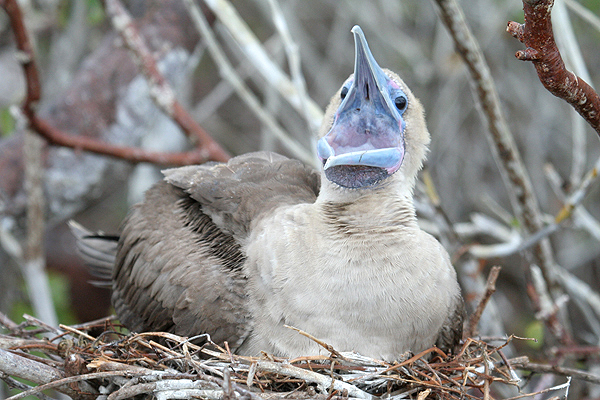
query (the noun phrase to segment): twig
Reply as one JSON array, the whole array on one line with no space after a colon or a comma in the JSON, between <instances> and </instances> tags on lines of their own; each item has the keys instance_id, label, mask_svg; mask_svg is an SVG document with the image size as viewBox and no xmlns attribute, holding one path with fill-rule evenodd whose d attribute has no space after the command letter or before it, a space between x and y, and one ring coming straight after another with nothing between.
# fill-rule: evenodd
<instances>
[{"instance_id":1,"label":"twig","mask_svg":"<svg viewBox=\"0 0 600 400\"><path fill-rule=\"evenodd\" d=\"M536 318L544 322L555 337L560 340L563 345L570 345L573 343L570 334L561 323L559 316L561 306L568 300L568 296L565 294L555 300L550 295L540 268L536 265L530 265L531 281L527 288L534 305Z\"/></svg>"},{"instance_id":2,"label":"twig","mask_svg":"<svg viewBox=\"0 0 600 400\"><path fill-rule=\"evenodd\" d=\"M565 389L566 393L564 398L567 399L568 389L570 386L571 379L569 376L566 383L545 389L537 391L537 392L530 393L526 393L508 398L504 399L507 400L515 400L527 397L530 397L535 396L553 391L562 390L560 389Z\"/></svg>"},{"instance_id":3,"label":"twig","mask_svg":"<svg viewBox=\"0 0 600 400\"><path fill-rule=\"evenodd\" d=\"M76 382L84 381L94 379L102 379L119 376L144 376L148 374L148 371L139 371L125 370L123 371L119 371L99 372L73 376L68 377L51 381L51 382L38 386L27 391L17 394L6 399L7 400L17 400L40 392L49 389L55 389L71 396L75 395L80 396L80 393L75 393L71 390L64 389L68 386L61 387L61 386ZM156 373L156 370L151 372ZM168 375L168 372L163 374Z\"/></svg>"},{"instance_id":4,"label":"twig","mask_svg":"<svg viewBox=\"0 0 600 400\"><path fill-rule=\"evenodd\" d=\"M16 380L11 377L5 373L4 372L0 372L0 379L4 380L8 386L14 388L22 390L28 390L32 389L32 387ZM42 400L51 400L53 399L49 397L42 393L36 393L36 397L37 397Z\"/></svg>"},{"instance_id":5,"label":"twig","mask_svg":"<svg viewBox=\"0 0 600 400\"><path fill-rule=\"evenodd\" d=\"M534 64L539 78L544 87L554 95L568 102L591 126L600 136L600 96L584 80L567 70L555 41L552 29L551 12L554 0L526 0L523 4L525 23L521 24L512 21L508 23L507 31L525 45L527 49L517 51L516 56L519 60L530 61Z\"/></svg>"},{"instance_id":6,"label":"twig","mask_svg":"<svg viewBox=\"0 0 600 400\"><path fill-rule=\"evenodd\" d=\"M5 314L1 312L0 313L0 325L1 325L12 331L18 329L18 325L14 322Z\"/></svg>"},{"instance_id":7,"label":"twig","mask_svg":"<svg viewBox=\"0 0 600 400\"><path fill-rule=\"evenodd\" d=\"M40 385L15 396L20 396L25 393L31 394L41 392L45 388L39 389L46 384L53 385L50 387L60 387L59 390L67 394L73 395L74 392L67 386L62 386L65 383L58 383L64 376L59 370L44 364L20 356L12 352L0 349L0 372L21 378ZM9 399L14 400L22 397L16 397L14 396Z\"/></svg>"},{"instance_id":8,"label":"twig","mask_svg":"<svg viewBox=\"0 0 600 400\"><path fill-rule=\"evenodd\" d=\"M89 340L93 341L96 339L86 333L79 330L75 328L61 324L59 326L60 329L68 331L72 333L74 333L83 337Z\"/></svg>"},{"instance_id":9,"label":"twig","mask_svg":"<svg viewBox=\"0 0 600 400\"><path fill-rule=\"evenodd\" d=\"M197 148L187 152L175 153L149 152L139 148L113 145L85 136L73 136L55 127L44 119L39 117L35 109L37 103L40 99L41 89L34 54L17 0L4 0L1 4L9 17L16 40L17 47L21 53L20 57L26 80L26 97L21 107L23 113L27 118L30 127L38 134L45 138L51 144L95 153L114 157L135 163L146 162L163 165L188 165L208 161L211 154L207 149Z\"/></svg>"},{"instance_id":10,"label":"twig","mask_svg":"<svg viewBox=\"0 0 600 400\"><path fill-rule=\"evenodd\" d=\"M555 218L555 222L559 223L571 215L572 210L584 199L592 183L597 179L600 168L600 159L599 157L594 166L584 177L578 188L573 191Z\"/></svg>"},{"instance_id":11,"label":"twig","mask_svg":"<svg viewBox=\"0 0 600 400\"><path fill-rule=\"evenodd\" d=\"M555 4L553 15L556 30L554 32L558 41L564 48L565 61L573 68L573 72L588 82L591 82L591 78L587 68L585 62L581 49L578 42L567 10L566 1L562 0ZM570 181L571 185L578 185L582 177L587 161L587 151L586 147L587 138L585 121L581 118L575 110L571 109L569 113L571 121L572 151Z\"/></svg>"},{"instance_id":12,"label":"twig","mask_svg":"<svg viewBox=\"0 0 600 400\"><path fill-rule=\"evenodd\" d=\"M564 181L552 164L547 164L544 170L548 181L558 199L563 202L563 206L556 216L552 225L558 226L558 223L567 220L571 215L576 226L586 230L592 236L600 242L600 223L586 209L581 203L586 196L591 186L592 179L597 179L597 171L600 166L600 160L598 160L595 167L587 173L583 181L580 180L576 189L569 195L564 191ZM586 188L581 186L582 183L586 184ZM582 121L582 119L578 117L578 120Z\"/></svg>"},{"instance_id":13,"label":"twig","mask_svg":"<svg viewBox=\"0 0 600 400\"><path fill-rule=\"evenodd\" d=\"M495 266L491 268L486 284L486 288L484 293L476 309L470 318L467 333L466 332L467 337L472 337L476 335L477 325L486 306L496 289L495 284L500 272L501 268L500 266Z\"/></svg>"},{"instance_id":14,"label":"twig","mask_svg":"<svg viewBox=\"0 0 600 400\"><path fill-rule=\"evenodd\" d=\"M282 40L285 49L290 72L292 79L298 93L301 105L302 114L308 125L309 129L314 130L318 129L321 121L312 119L309 112L308 97L305 80L302 72L300 55L298 45L293 39L289 31L288 24L279 4L278 0L269 0L269 4L273 15L273 22Z\"/></svg>"},{"instance_id":15,"label":"twig","mask_svg":"<svg viewBox=\"0 0 600 400\"><path fill-rule=\"evenodd\" d=\"M519 358L508 360L513 368L535 372L544 373L551 373L566 376L571 376L578 379L598 384L600 384L600 376L583 370L553 365L533 363L520 357Z\"/></svg>"},{"instance_id":16,"label":"twig","mask_svg":"<svg viewBox=\"0 0 600 400\"><path fill-rule=\"evenodd\" d=\"M257 370L262 371L281 374L284 374L310 382L315 383L326 393L328 388L332 387L335 390L339 390L340 392L347 391L348 395L354 397L362 399L372 399L373 396L359 389L355 386L329 377L324 375L309 371L290 365L289 365L267 361L257 361Z\"/></svg>"},{"instance_id":17,"label":"twig","mask_svg":"<svg viewBox=\"0 0 600 400\"><path fill-rule=\"evenodd\" d=\"M483 400L490 400L490 379L486 378L491 375L489 375L489 366L490 366L489 362L487 358L484 353L484 362L483 360L484 368L484 375L485 375L484 379ZM488 278L488 285L490 282L490 278L492 273L491 272ZM495 283L495 278L494 280L494 285ZM486 293L487 295L487 290Z\"/></svg>"},{"instance_id":18,"label":"twig","mask_svg":"<svg viewBox=\"0 0 600 400\"><path fill-rule=\"evenodd\" d=\"M292 138L284 131L270 114L262 107L259 101L256 97L243 82L219 46L213 33L210 29L205 17L199 9L197 4L192 0L185 0L184 2L188 9L194 23L206 42L209 50L215 62L218 66L222 77L228 81L234 88L240 97L256 115L294 156L306 163L314 165L316 158L298 142Z\"/></svg>"},{"instance_id":19,"label":"twig","mask_svg":"<svg viewBox=\"0 0 600 400\"><path fill-rule=\"evenodd\" d=\"M558 273L563 284L570 296L583 302L593 310L596 317L600 316L600 294L596 291L586 282L582 280L566 269L561 269Z\"/></svg>"},{"instance_id":20,"label":"twig","mask_svg":"<svg viewBox=\"0 0 600 400\"><path fill-rule=\"evenodd\" d=\"M113 157L135 163L147 162L159 165L187 165L203 163L209 160L209 154L206 150L197 148L186 152L173 153L169 153L146 151L140 148L114 145L83 136L71 136L56 128L43 119L39 118L32 110L28 116L31 126L35 131L46 139L52 144L66 147L78 150L82 150Z\"/></svg>"},{"instance_id":21,"label":"twig","mask_svg":"<svg viewBox=\"0 0 600 400\"><path fill-rule=\"evenodd\" d=\"M229 156L220 145L216 143L204 129L198 125L177 99L168 83L159 70L156 62L134 24L130 16L119 0L104 0L106 10L111 19L113 26L122 37L126 47L131 51L137 64L145 76L150 87L150 94L157 105L178 124L181 129L189 136L195 137L202 149L208 152L208 158L217 161L227 161Z\"/></svg>"},{"instance_id":22,"label":"twig","mask_svg":"<svg viewBox=\"0 0 600 400\"><path fill-rule=\"evenodd\" d=\"M248 59L267 82L277 89L281 96L292 105L295 109L302 113L303 101L306 101L307 109L311 119L311 126L317 129L321 122L323 114L322 110L313 100L307 97L302 101L301 94L297 92L296 87L289 78L269 57L259 41L231 4L226 0L208 0L204 2L224 25L236 41Z\"/></svg>"},{"instance_id":23,"label":"twig","mask_svg":"<svg viewBox=\"0 0 600 400\"><path fill-rule=\"evenodd\" d=\"M487 137L491 148L502 176L514 209L526 232L530 234L541 229L542 225L541 213L528 175L517 147L503 115L494 82L487 64L476 40L466 24L462 10L455 0L436 0L441 12L443 22L451 33L457 48L468 68L477 91L478 97L484 117L488 123ZM548 285L553 291L560 291L554 268L554 263L549 241L545 240L536 244L534 254L537 264L541 267Z\"/></svg>"},{"instance_id":24,"label":"twig","mask_svg":"<svg viewBox=\"0 0 600 400\"><path fill-rule=\"evenodd\" d=\"M580 205L589 191L591 186L597 179L600 166L600 157L596 162L595 166L589 171L588 171L579 185L571 194L565 197L561 192L557 193L558 197L563 197L564 204L554 218L554 221L522 240L516 251L521 251L537 243L558 230L561 224L575 214L579 221L594 238L600 241L600 226L596 220ZM547 166L547 175L550 175L552 181L556 177L552 177L553 173ZM560 276L560 269L558 269L558 273ZM557 186L553 183L553 187Z\"/></svg>"},{"instance_id":25,"label":"twig","mask_svg":"<svg viewBox=\"0 0 600 400\"><path fill-rule=\"evenodd\" d=\"M345 357L338 351L332 346L327 343L302 330L292 326L284 325L285 328L291 329L297 332L301 335L306 337L311 340L315 342L324 348L337 358L347 361L350 361Z\"/></svg>"},{"instance_id":26,"label":"twig","mask_svg":"<svg viewBox=\"0 0 600 400\"><path fill-rule=\"evenodd\" d=\"M60 330L53 326L48 324L41 320L35 317L31 316L27 314L23 314L23 318L32 326L38 326L45 330L47 332L51 332L58 335L63 334Z\"/></svg>"},{"instance_id":27,"label":"twig","mask_svg":"<svg viewBox=\"0 0 600 400\"><path fill-rule=\"evenodd\" d=\"M112 322L117 320L117 319L116 315L111 315L111 316L100 318L96 320L83 323L79 324L71 325L68 327L80 330L85 329L90 329L95 327L102 326L103 327Z\"/></svg>"},{"instance_id":28,"label":"twig","mask_svg":"<svg viewBox=\"0 0 600 400\"><path fill-rule=\"evenodd\" d=\"M198 398L213 400L225 399L222 391L211 389L207 390L204 386L206 386L206 382L198 381L194 381L187 379L170 379L168 380L145 383L141 383L121 388L108 396L106 400L117 400L130 399L137 395L147 393L153 393L157 399L187 398L191 399ZM181 394L184 394L188 397L181 397ZM172 393L177 391L178 395ZM234 396L231 400L235 400Z\"/></svg>"}]
</instances>

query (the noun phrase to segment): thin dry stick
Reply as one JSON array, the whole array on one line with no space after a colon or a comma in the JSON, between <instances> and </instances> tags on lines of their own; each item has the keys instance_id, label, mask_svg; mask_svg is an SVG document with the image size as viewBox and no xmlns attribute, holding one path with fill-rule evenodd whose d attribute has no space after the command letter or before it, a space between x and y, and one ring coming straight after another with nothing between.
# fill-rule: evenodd
<instances>
[{"instance_id":1,"label":"thin dry stick","mask_svg":"<svg viewBox=\"0 0 600 400\"><path fill-rule=\"evenodd\" d=\"M565 389L567 393L569 388L571 379L569 377L567 381L567 382L563 384L552 387L534 392L532 393L525 393L512 397L504 399L507 400L515 400L524 398L529 397L538 396L538 395L550 392ZM568 397L566 392L564 397L565 399ZM556 399L559 397L554 397L551 399Z\"/></svg>"},{"instance_id":2,"label":"thin dry stick","mask_svg":"<svg viewBox=\"0 0 600 400\"><path fill-rule=\"evenodd\" d=\"M294 84L287 75L283 72L279 66L272 61L259 41L239 14L229 1L225 0L205 0L204 2L222 23L235 40L250 62L255 66L258 73L281 94L282 98L289 102L298 112L302 113L303 101L306 104L308 113L312 121L311 125L315 127L319 126L323 116L323 112L319 106L308 96L301 100L301 93L298 93Z\"/></svg>"},{"instance_id":3,"label":"thin dry stick","mask_svg":"<svg viewBox=\"0 0 600 400\"><path fill-rule=\"evenodd\" d=\"M16 380L12 378L6 374L2 372L0 372L0 379L2 379L7 384L9 388L14 388L22 390L28 390L32 388L32 387ZM54 400L48 396L47 396L42 393L37 393L36 396L37 397L41 400Z\"/></svg>"},{"instance_id":4,"label":"thin dry stick","mask_svg":"<svg viewBox=\"0 0 600 400\"><path fill-rule=\"evenodd\" d=\"M349 360L345 357L331 345L328 344L308 333L302 330L292 326L284 325L284 327L291 329L299 333L299 334L308 338L324 348L337 358L348 361Z\"/></svg>"},{"instance_id":5,"label":"thin dry stick","mask_svg":"<svg viewBox=\"0 0 600 400\"><path fill-rule=\"evenodd\" d=\"M477 326L484 310L487 304L490 300L492 295L496 290L495 284L501 270L501 266L495 266L491 268L486 284L486 289L474 313L470 317L468 329L466 333L467 337L472 337L476 335L477 330Z\"/></svg>"},{"instance_id":6,"label":"thin dry stick","mask_svg":"<svg viewBox=\"0 0 600 400\"><path fill-rule=\"evenodd\" d=\"M50 286L46 272L44 241L45 227L45 209L44 182L43 149L46 141L29 129L25 129L24 149L25 165L25 188L27 197L26 226L27 235L25 251L21 266L27 285L27 292L35 313L38 317L50 325L55 326L58 321L51 294Z\"/></svg>"},{"instance_id":7,"label":"thin dry stick","mask_svg":"<svg viewBox=\"0 0 600 400\"><path fill-rule=\"evenodd\" d=\"M262 371L280 374L285 374L289 376L305 380L305 381L315 383L321 387L324 392L330 387L341 392L347 391L348 395L357 398L370 400L374 397L368 393L363 391L355 386L339 380L334 379L324 375L315 372L309 371L290 365L266 361L257 361L257 370Z\"/></svg>"},{"instance_id":8,"label":"thin dry stick","mask_svg":"<svg viewBox=\"0 0 600 400\"><path fill-rule=\"evenodd\" d=\"M6 399L7 400L17 400L40 392L49 389L54 389L72 395L76 393L71 390L65 390L67 386L61 387L61 386L76 382L84 381L94 379L103 379L118 376L125 376L129 377L138 376L143 376L148 375L148 371L137 371L125 370L123 371L117 371L99 372L73 376L60 379L35 387L27 391L17 394Z\"/></svg>"},{"instance_id":9,"label":"thin dry stick","mask_svg":"<svg viewBox=\"0 0 600 400\"><path fill-rule=\"evenodd\" d=\"M84 337L85 338L92 341L96 340L95 338L91 336L86 333L79 330L75 328L61 324L59 326L60 329L74 333Z\"/></svg>"},{"instance_id":10,"label":"thin dry stick","mask_svg":"<svg viewBox=\"0 0 600 400\"><path fill-rule=\"evenodd\" d=\"M57 390L72 395L76 393L67 386L63 386L61 379L65 376L62 372L48 365L22 357L12 352L0 349L0 372L11 375L15 377L26 379L29 381L40 385L20 394L13 396L14 399L22 398L14 396L20 396L24 393L30 394L40 392L46 388L39 389L49 383L53 387L61 387Z\"/></svg>"},{"instance_id":11,"label":"thin dry stick","mask_svg":"<svg viewBox=\"0 0 600 400\"><path fill-rule=\"evenodd\" d=\"M554 0L524 0L523 5L525 24L520 24L512 21L508 23L507 31L528 47L524 50L519 50L516 54L517 58L524 61L531 61L535 66L539 79L546 89L556 96L568 102L590 125L600 136L600 97L596 91L582 79L571 72L567 70L555 41L552 29L551 12Z\"/></svg>"},{"instance_id":12,"label":"thin dry stick","mask_svg":"<svg viewBox=\"0 0 600 400\"><path fill-rule=\"evenodd\" d=\"M0 313L0 325L1 325L10 330L14 330L18 329L18 325L13 321L5 314L1 312Z\"/></svg>"},{"instance_id":13,"label":"thin dry stick","mask_svg":"<svg viewBox=\"0 0 600 400\"><path fill-rule=\"evenodd\" d=\"M321 122L320 120L311 118L308 108L306 84L304 76L302 72L299 47L293 39L288 27L286 19L277 0L269 0L271 11L273 15L273 22L284 45L291 76L299 96L301 104L302 113L308 125L312 131L318 131Z\"/></svg>"},{"instance_id":14,"label":"thin dry stick","mask_svg":"<svg viewBox=\"0 0 600 400\"><path fill-rule=\"evenodd\" d=\"M527 234L532 234L542 229L542 218L538 203L529 177L500 107L498 97L493 79L476 40L467 26L461 9L455 0L436 0L441 10L443 20L451 33L457 48L467 65L475 85L484 115L488 123L487 136L518 218ZM557 299L564 295L564 290L560 283L559 273L548 238L544 238L533 246L533 259L529 266L538 265L541 270L543 278L553 298ZM571 343L571 336L564 319L567 313L557 313L551 328L553 333L562 333L557 338L563 343ZM536 301L540 297L531 291L527 291L533 304L538 308Z\"/></svg>"},{"instance_id":15,"label":"thin dry stick","mask_svg":"<svg viewBox=\"0 0 600 400\"><path fill-rule=\"evenodd\" d=\"M221 76L230 83L239 96L261 121L281 142L293 155L308 164L312 164L316 163L316 159L311 152L305 149L301 144L291 137L281 128L277 122L262 106L257 98L244 83L219 46L213 33L210 29L206 19L195 2L191 0L185 0L184 3L188 8L191 17L198 30L204 38L209 51L215 62L218 65Z\"/></svg>"},{"instance_id":16,"label":"thin dry stick","mask_svg":"<svg viewBox=\"0 0 600 400\"><path fill-rule=\"evenodd\" d=\"M526 232L530 234L539 231L542 226L541 212L528 175L517 147L503 115L494 82L487 64L476 40L466 24L464 16L460 7L455 0L435 0L441 10L442 20L450 32L457 48L468 68L475 86L484 116L488 124L487 136L492 152L495 157L514 209ZM560 291L551 248L548 240L543 240L535 246L534 255L543 271L549 287L556 291Z\"/></svg>"}]
</instances>

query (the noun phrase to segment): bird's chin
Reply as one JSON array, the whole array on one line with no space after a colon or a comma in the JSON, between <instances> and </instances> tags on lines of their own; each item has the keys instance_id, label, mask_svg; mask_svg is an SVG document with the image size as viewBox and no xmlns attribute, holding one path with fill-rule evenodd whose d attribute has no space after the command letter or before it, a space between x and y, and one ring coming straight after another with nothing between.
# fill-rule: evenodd
<instances>
[{"instance_id":1,"label":"bird's chin","mask_svg":"<svg viewBox=\"0 0 600 400\"><path fill-rule=\"evenodd\" d=\"M377 184L390 176L390 175L386 169L378 167L355 165L339 165L330 167L325 170L325 175L328 180L342 187L356 189L373 186Z\"/></svg>"}]
</instances>

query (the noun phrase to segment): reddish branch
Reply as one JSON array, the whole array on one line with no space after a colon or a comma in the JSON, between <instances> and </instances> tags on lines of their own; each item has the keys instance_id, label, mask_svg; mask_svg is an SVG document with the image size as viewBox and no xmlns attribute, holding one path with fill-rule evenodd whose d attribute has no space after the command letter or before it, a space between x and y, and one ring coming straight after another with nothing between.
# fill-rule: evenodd
<instances>
[{"instance_id":1,"label":"reddish branch","mask_svg":"<svg viewBox=\"0 0 600 400\"><path fill-rule=\"evenodd\" d=\"M85 136L72 136L55 127L44 119L39 117L36 112L36 106L41 94L41 87L33 50L17 0L3 0L0 4L5 10L10 20L17 43L17 47L21 53L21 61L26 80L27 93L21 108L33 130L52 144L97 153L122 159L132 162L147 162L166 165L186 165L200 163L210 160L224 161L229 158L226 152L204 131L195 122L176 100L172 106L173 111L171 115L185 132L189 134L193 132L198 138L198 146L189 152L175 153L149 152L138 148L114 145ZM165 85L165 80L159 72L153 59L152 62L157 75L153 77ZM146 49L147 55L151 54Z\"/></svg>"},{"instance_id":2,"label":"reddish branch","mask_svg":"<svg viewBox=\"0 0 600 400\"><path fill-rule=\"evenodd\" d=\"M567 70L554 39L551 20L551 10L555 0L523 0L523 5L525 24L510 21L506 30L525 45L527 49L516 51L516 57L521 60L531 61L535 66L539 79L546 89L556 96L563 99L573 106L576 110L592 127L600 136L600 96L583 80L570 71Z\"/></svg>"},{"instance_id":3,"label":"reddish branch","mask_svg":"<svg viewBox=\"0 0 600 400\"><path fill-rule=\"evenodd\" d=\"M536 287L535 282L531 281L527 283L526 288L527 293L532 302L536 314L536 318L542 321L554 337L558 339L561 344L569 347L574 345L574 342L569 331L565 328L561 320L559 307L554 304L552 310L545 310L543 307L543 303L541 298L542 294L540 294L541 290Z\"/></svg>"},{"instance_id":4,"label":"reddish branch","mask_svg":"<svg viewBox=\"0 0 600 400\"><path fill-rule=\"evenodd\" d=\"M189 114L176 98L171 88L159 70L155 60L128 13L119 0L104 0L105 8L112 20L113 25L123 39L126 47L131 51L136 62L147 79L154 99L161 109L171 117L187 135L195 137L200 145L209 152L210 158L217 161L226 161L230 157L212 138Z\"/></svg>"}]
</instances>

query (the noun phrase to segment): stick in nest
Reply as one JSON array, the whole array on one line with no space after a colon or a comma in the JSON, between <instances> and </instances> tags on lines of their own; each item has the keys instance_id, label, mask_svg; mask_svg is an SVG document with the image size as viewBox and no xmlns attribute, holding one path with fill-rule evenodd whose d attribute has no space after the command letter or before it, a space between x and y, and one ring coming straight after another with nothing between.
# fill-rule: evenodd
<instances>
[{"instance_id":1,"label":"stick in nest","mask_svg":"<svg viewBox=\"0 0 600 400\"><path fill-rule=\"evenodd\" d=\"M486 284L486 289L475 311L470 318L467 332L466 333L466 337L472 337L476 334L477 330L477 326L484 310L492 295L496 290L495 284L500 272L501 268L500 266L493 266L489 274Z\"/></svg>"},{"instance_id":2,"label":"stick in nest","mask_svg":"<svg viewBox=\"0 0 600 400\"><path fill-rule=\"evenodd\" d=\"M308 338L324 348L328 351L335 357L349 362L352 361L345 357L331 345L328 344L315 337L310 334L295 327L287 325L284 325L285 327L296 331L300 334Z\"/></svg>"}]
</instances>

